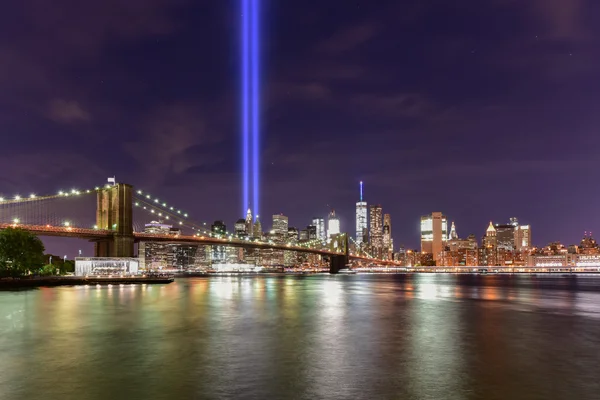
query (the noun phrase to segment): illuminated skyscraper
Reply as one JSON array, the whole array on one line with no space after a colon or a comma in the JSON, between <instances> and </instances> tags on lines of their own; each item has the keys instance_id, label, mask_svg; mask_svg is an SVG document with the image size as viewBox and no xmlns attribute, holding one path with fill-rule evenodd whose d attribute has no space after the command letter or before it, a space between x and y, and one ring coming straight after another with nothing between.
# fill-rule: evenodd
<instances>
[{"instance_id":1,"label":"illuminated skyscraper","mask_svg":"<svg viewBox=\"0 0 600 400\"><path fill-rule=\"evenodd\" d=\"M327 237L330 238L335 235L338 235L340 232L340 223L339 219L336 215L334 210L332 209L329 215L328 220L328 228Z\"/></svg>"},{"instance_id":2,"label":"illuminated skyscraper","mask_svg":"<svg viewBox=\"0 0 600 400\"><path fill-rule=\"evenodd\" d=\"M515 228L515 247L517 251L529 250L532 246L531 229L530 225L521 225Z\"/></svg>"},{"instance_id":3,"label":"illuminated skyscraper","mask_svg":"<svg viewBox=\"0 0 600 400\"><path fill-rule=\"evenodd\" d=\"M497 233L496 229L491 221L486 231L486 234L483 239L483 243L484 247L497 247L498 245Z\"/></svg>"},{"instance_id":4,"label":"illuminated skyscraper","mask_svg":"<svg viewBox=\"0 0 600 400\"><path fill-rule=\"evenodd\" d=\"M245 221L246 225L246 234L250 237L254 236L253 235L253 223L252 214L250 209L248 209Z\"/></svg>"},{"instance_id":5,"label":"illuminated skyscraper","mask_svg":"<svg viewBox=\"0 0 600 400\"><path fill-rule=\"evenodd\" d=\"M497 244L498 249L503 249L507 251L513 251L515 248L515 226L512 224L503 224L505 225L496 224L495 227L496 230Z\"/></svg>"},{"instance_id":6,"label":"illuminated skyscraper","mask_svg":"<svg viewBox=\"0 0 600 400\"><path fill-rule=\"evenodd\" d=\"M323 218L321 218L313 217L312 224L316 228L317 238L322 241L325 242L327 238L326 236L325 223Z\"/></svg>"},{"instance_id":7,"label":"illuminated skyscraper","mask_svg":"<svg viewBox=\"0 0 600 400\"><path fill-rule=\"evenodd\" d=\"M284 214L275 214L277 215L273 215L273 222L272 229L274 234L278 235L282 235L283 237L287 237L288 231L288 217L283 215Z\"/></svg>"},{"instance_id":8,"label":"illuminated skyscraper","mask_svg":"<svg viewBox=\"0 0 600 400\"><path fill-rule=\"evenodd\" d=\"M212 256L211 258L213 262L226 262L226 250L224 246L211 246L212 252ZM211 226L212 236L216 237L220 237L225 236L227 231L226 226L223 221L216 220Z\"/></svg>"},{"instance_id":9,"label":"illuminated skyscraper","mask_svg":"<svg viewBox=\"0 0 600 400\"><path fill-rule=\"evenodd\" d=\"M234 231L236 236L240 238L244 238L248 236L247 233L246 222L244 219L240 219L235 223L234 227Z\"/></svg>"},{"instance_id":10,"label":"illuminated skyscraper","mask_svg":"<svg viewBox=\"0 0 600 400\"><path fill-rule=\"evenodd\" d=\"M383 238L384 258L388 259L392 259L393 249L393 244L391 234L391 218L390 214L384 214L383 223Z\"/></svg>"},{"instance_id":11,"label":"illuminated skyscraper","mask_svg":"<svg viewBox=\"0 0 600 400\"><path fill-rule=\"evenodd\" d=\"M253 237L260 239L262 236L262 226L258 215L257 215L254 223L253 232Z\"/></svg>"},{"instance_id":12,"label":"illuminated skyscraper","mask_svg":"<svg viewBox=\"0 0 600 400\"><path fill-rule=\"evenodd\" d=\"M368 229L367 220L367 203L363 199L363 183L361 180L360 185L360 201L356 203L356 242L358 245L362 244L366 232L364 232Z\"/></svg>"},{"instance_id":13,"label":"illuminated skyscraper","mask_svg":"<svg viewBox=\"0 0 600 400\"><path fill-rule=\"evenodd\" d=\"M383 240L383 222L382 207L379 205L371 205L369 208L369 234L371 250L371 255L377 258L383 258L383 249L384 245Z\"/></svg>"},{"instance_id":14,"label":"illuminated skyscraper","mask_svg":"<svg viewBox=\"0 0 600 400\"><path fill-rule=\"evenodd\" d=\"M427 253L433 254L434 261L437 261L448 237L447 222L447 218L440 212L433 212L432 214L421 217L421 251Z\"/></svg>"},{"instance_id":15,"label":"illuminated skyscraper","mask_svg":"<svg viewBox=\"0 0 600 400\"><path fill-rule=\"evenodd\" d=\"M449 237L448 239L451 240L458 240L458 234L457 234L454 222L452 222Z\"/></svg>"}]
</instances>

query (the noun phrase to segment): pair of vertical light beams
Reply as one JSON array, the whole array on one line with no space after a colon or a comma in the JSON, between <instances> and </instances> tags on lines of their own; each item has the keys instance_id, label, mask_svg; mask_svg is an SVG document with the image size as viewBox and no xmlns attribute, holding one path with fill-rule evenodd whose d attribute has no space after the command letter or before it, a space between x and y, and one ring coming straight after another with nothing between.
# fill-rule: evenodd
<instances>
[{"instance_id":1,"label":"pair of vertical light beams","mask_svg":"<svg viewBox=\"0 0 600 400\"><path fill-rule=\"evenodd\" d=\"M260 22L259 18L260 0L241 0L241 20L242 95L242 123L243 197L243 205L242 216L252 206L255 215L259 214L259 186L260 182L259 175L260 113L260 77L259 73L260 41ZM252 193L252 202L250 205L250 193Z\"/></svg>"}]
</instances>

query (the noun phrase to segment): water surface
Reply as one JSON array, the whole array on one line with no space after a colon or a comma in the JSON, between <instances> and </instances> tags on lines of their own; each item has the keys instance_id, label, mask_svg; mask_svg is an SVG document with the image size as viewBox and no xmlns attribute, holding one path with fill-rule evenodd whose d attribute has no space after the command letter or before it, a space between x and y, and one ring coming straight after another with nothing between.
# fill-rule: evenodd
<instances>
[{"instance_id":1,"label":"water surface","mask_svg":"<svg viewBox=\"0 0 600 400\"><path fill-rule=\"evenodd\" d=\"M0 399L384 399L600 399L600 277L562 277L423 275L289 276L222 277L182 279L168 285L92 287L63 287L0 293Z\"/></svg>"}]
</instances>

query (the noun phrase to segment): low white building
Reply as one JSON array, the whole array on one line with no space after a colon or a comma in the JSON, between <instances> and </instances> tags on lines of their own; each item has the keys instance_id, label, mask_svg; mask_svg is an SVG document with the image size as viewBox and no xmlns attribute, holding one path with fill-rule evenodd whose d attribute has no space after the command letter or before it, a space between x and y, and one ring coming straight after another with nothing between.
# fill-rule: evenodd
<instances>
[{"instance_id":1,"label":"low white building","mask_svg":"<svg viewBox=\"0 0 600 400\"><path fill-rule=\"evenodd\" d=\"M82 276L90 275L95 276L104 276L108 275L119 276L134 275L138 273L139 267L139 258L122 258L100 257L91 258L91 257L79 257L75 259L75 276Z\"/></svg>"}]
</instances>

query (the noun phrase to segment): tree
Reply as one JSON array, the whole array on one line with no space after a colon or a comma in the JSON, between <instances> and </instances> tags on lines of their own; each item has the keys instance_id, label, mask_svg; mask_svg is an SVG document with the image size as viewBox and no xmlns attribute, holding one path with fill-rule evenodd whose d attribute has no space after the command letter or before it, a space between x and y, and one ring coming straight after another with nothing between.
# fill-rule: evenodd
<instances>
[{"instance_id":1,"label":"tree","mask_svg":"<svg viewBox=\"0 0 600 400\"><path fill-rule=\"evenodd\" d=\"M0 276L22 276L41 268L44 262L44 246L40 239L35 235L25 230L12 228L7 229L0 231Z\"/></svg>"}]
</instances>

